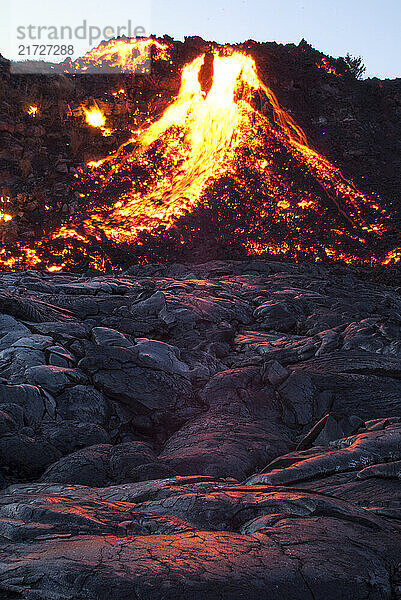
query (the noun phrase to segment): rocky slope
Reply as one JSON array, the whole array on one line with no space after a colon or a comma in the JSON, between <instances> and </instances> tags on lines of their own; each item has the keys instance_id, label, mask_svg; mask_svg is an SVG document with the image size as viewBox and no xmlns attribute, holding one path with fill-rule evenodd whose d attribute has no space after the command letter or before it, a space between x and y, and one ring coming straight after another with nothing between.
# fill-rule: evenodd
<instances>
[{"instance_id":1,"label":"rocky slope","mask_svg":"<svg viewBox=\"0 0 401 600\"><path fill-rule=\"evenodd\" d=\"M182 43L165 36L164 41L171 45L171 62L156 61L149 75L134 77L130 74L85 76L57 75L18 75L10 73L9 62L0 56L0 185L2 198L8 201L0 209L13 215L12 223L0 228L0 238L5 245L16 242L29 243L43 236L45 231L56 228L87 206L87 198L82 199L82 187L76 185L77 168L86 169L86 162L103 158L129 138L132 127L141 127L160 116L179 91L181 67L202 53L216 46L197 37L189 37ZM328 58L303 41L298 46L248 41L235 47L254 56L261 78L277 96L280 104L304 130L312 147L325 156L356 184L361 193L378 195L391 218L388 224L393 228L394 248L399 242L400 210L399 191L401 183L401 79L381 81L377 79L359 81L348 71L344 60ZM89 127L82 116L82 106L91 106L95 100L105 114L114 135L104 137L101 131ZM232 247L225 251L214 248L209 253L199 254L199 260L239 258ZM193 249L189 248L187 254L174 250L174 260L193 260ZM26 112L30 105L38 106L38 112L34 118ZM321 68L323 58L339 76ZM154 251L147 259L162 260L163 253ZM198 224L203 213L196 216ZM122 87L124 94L116 93Z\"/></svg>"},{"instance_id":2,"label":"rocky slope","mask_svg":"<svg viewBox=\"0 0 401 600\"><path fill-rule=\"evenodd\" d=\"M0 496L0 598L11 600L219 599L401 599L400 489L401 467L401 301L399 289L371 283L359 272L348 268L257 262L215 262L202 265L144 265L115 276L53 275L32 271L0 275L0 460L3 489Z\"/></svg>"}]
</instances>

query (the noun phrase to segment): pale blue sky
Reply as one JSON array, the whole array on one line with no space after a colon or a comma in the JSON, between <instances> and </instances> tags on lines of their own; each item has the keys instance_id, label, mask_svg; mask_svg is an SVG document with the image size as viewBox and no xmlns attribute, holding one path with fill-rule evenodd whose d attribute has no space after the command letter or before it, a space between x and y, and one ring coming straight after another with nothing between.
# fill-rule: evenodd
<instances>
[{"instance_id":1,"label":"pale blue sky","mask_svg":"<svg viewBox=\"0 0 401 600\"><path fill-rule=\"evenodd\" d=\"M206 39L221 42L239 42L250 38L260 41L292 42L297 44L303 37L318 49L335 57L347 54L362 55L367 67L367 75L384 78L401 76L400 60L401 56L401 0L211 0L149 0L151 7L150 17L146 17L151 32L162 36L165 32L177 39L182 39L186 35L199 35ZM128 19L138 23L137 13L146 7L146 0L62 0L1 0L2 12L0 23L0 51L7 56L7 31L14 28L19 19L27 19L31 6L36 13L46 14L49 23L77 25L84 19L99 25L126 23ZM12 16L9 6L15 6Z\"/></svg>"}]
</instances>

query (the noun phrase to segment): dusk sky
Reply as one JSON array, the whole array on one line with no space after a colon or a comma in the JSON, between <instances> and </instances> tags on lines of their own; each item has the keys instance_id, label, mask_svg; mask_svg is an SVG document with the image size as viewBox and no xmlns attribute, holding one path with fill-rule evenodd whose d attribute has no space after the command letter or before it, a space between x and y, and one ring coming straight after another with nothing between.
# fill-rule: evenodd
<instances>
[{"instance_id":1,"label":"dusk sky","mask_svg":"<svg viewBox=\"0 0 401 600\"><path fill-rule=\"evenodd\" d=\"M401 20L401 0L303 0L150 0L151 12L146 18L149 32L159 35L168 34L177 39L182 39L187 35L199 35L205 39L220 42L238 42L250 39L298 44L303 37L316 48L335 57L344 56L347 52L362 56L367 67L366 76L389 77L400 77L401 37L399 32ZM129 19L136 23L143 18L136 16L142 11L147 12L146 0L114 0L105 2L96 0L71 0L67 3L60 0L40 0L33 2L26 0L2 0L3 16L0 23L0 51L10 59L11 51L7 41L10 31L15 32L17 24L32 22L77 25L84 19L99 25L125 23Z\"/></svg>"},{"instance_id":2,"label":"dusk sky","mask_svg":"<svg viewBox=\"0 0 401 600\"><path fill-rule=\"evenodd\" d=\"M367 68L367 76L387 77L392 78L401 76L401 37L400 33L401 15L401 0L395 0L236 0L215 1L211 0L203 0L196 2L181 0L153 0L152 23L158 35L168 31L173 37L181 38L185 35L198 34L205 38L219 42L232 42L243 41L250 38L259 41L275 41L283 43L298 43L303 37L318 49L335 57L344 56L347 52L363 57Z\"/></svg>"}]
</instances>

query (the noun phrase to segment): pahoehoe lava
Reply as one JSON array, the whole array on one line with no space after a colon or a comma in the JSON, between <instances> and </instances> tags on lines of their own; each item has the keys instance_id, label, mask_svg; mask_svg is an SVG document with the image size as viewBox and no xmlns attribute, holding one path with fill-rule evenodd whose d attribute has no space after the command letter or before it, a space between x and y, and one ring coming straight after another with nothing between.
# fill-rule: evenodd
<instances>
[{"instance_id":1,"label":"pahoehoe lava","mask_svg":"<svg viewBox=\"0 0 401 600\"><path fill-rule=\"evenodd\" d=\"M347 267L228 261L194 265L143 265L118 275L85 276L28 271L0 275L0 462L3 489L0 495L0 597L10 599L104 600L139 599L278 599L299 600L400 598L401 362L401 302L399 290L366 281L366 273Z\"/></svg>"}]
</instances>

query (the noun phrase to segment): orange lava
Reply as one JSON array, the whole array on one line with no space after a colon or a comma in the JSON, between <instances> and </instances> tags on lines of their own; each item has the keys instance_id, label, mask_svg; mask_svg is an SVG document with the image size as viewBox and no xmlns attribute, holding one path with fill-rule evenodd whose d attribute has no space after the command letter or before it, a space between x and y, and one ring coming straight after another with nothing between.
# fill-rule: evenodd
<instances>
[{"instance_id":1,"label":"orange lava","mask_svg":"<svg viewBox=\"0 0 401 600\"><path fill-rule=\"evenodd\" d=\"M23 268L33 268L41 262L36 249L31 248L23 246L18 247L18 254L10 255L10 252L7 252L5 248L1 248L0 253L0 265L3 270L13 270Z\"/></svg>"},{"instance_id":2,"label":"orange lava","mask_svg":"<svg viewBox=\"0 0 401 600\"><path fill-rule=\"evenodd\" d=\"M167 44L160 43L157 39L135 39L119 38L103 42L83 56L75 60L67 71L69 72L80 71L84 71L94 67L102 68L104 66L125 72L140 73L148 71L148 62L151 56L152 49L154 52L153 60L164 60L168 61L170 58Z\"/></svg>"},{"instance_id":3,"label":"orange lava","mask_svg":"<svg viewBox=\"0 0 401 600\"><path fill-rule=\"evenodd\" d=\"M258 207L245 230L239 226L236 232L249 256L270 254L292 258L304 254L318 261L325 257L353 264L362 263L360 256L341 250L338 241L346 237L361 247L365 245L364 232L380 238L386 230L385 220L387 216L377 197L373 200L361 192L326 158L309 146L305 132L280 105L272 90L262 81L252 56L225 46L207 56L202 54L183 66L179 93L156 121L134 132L129 140L104 159L87 162L96 190L96 198L88 197L88 214L78 222L73 219L51 235L49 240L64 240L68 251L72 239L85 245L93 239L117 243L136 243L143 232L157 235L158 231L176 228L179 220L202 204L205 192L214 183L228 177L238 184L249 199L248 206L252 208L255 192L238 172L244 161L258 180ZM312 245L307 237L309 230L298 221L306 215L314 223L316 213L327 211L316 194L289 184L276 170L274 158L274 147L283 148L300 168L328 198L332 208L341 216L340 223L329 227L333 240L317 240ZM146 53L153 49L157 59L170 60L169 47L153 39L130 40L118 39L98 46L76 62L82 69L86 65L101 65L106 61L113 66L136 72ZM265 232L267 221L306 235L293 246L284 240L280 243L270 240ZM88 124L105 131L106 118L98 105L83 110ZM126 189L102 206L97 202L111 181L128 181ZM384 259L370 257L369 264L387 264L401 260L401 250L395 249ZM338 76L325 58L318 67ZM98 268L104 267L104 259L93 253L92 262ZM147 175L141 180L129 174L134 167ZM211 67L210 81L205 84L204 72L208 63ZM62 266L49 265L49 272L60 270ZM58 255L61 265L65 263L62 250ZM220 201L230 200L223 190ZM159 159L155 162L151 155L156 151ZM29 260L35 261L37 257L34 250ZM113 95L126 93L121 89Z\"/></svg>"},{"instance_id":4,"label":"orange lava","mask_svg":"<svg viewBox=\"0 0 401 600\"><path fill-rule=\"evenodd\" d=\"M317 67L324 70L329 74L333 75L337 77L341 77L342 75L336 71L335 67L331 65L327 58L323 56L320 63L316 63Z\"/></svg>"},{"instance_id":5,"label":"orange lava","mask_svg":"<svg viewBox=\"0 0 401 600\"><path fill-rule=\"evenodd\" d=\"M131 164L149 166L148 150L157 143L162 145L164 162L170 167L157 170L146 183L146 191L136 189L134 180L131 190L121 195L110 210L94 211L82 225L88 235L98 237L100 231L110 240L118 243L135 241L140 232L172 227L180 218L198 206L203 192L210 182L228 174L235 174L238 150L262 144L257 129L267 130L289 149L293 155L321 185L338 210L351 226L379 235L385 230L381 222L366 222L362 214L366 206L377 207L349 181L324 157L309 146L304 132L280 106L273 92L261 81L253 58L241 52L231 50L222 54L215 51L213 57L213 80L209 92L202 89L200 74L206 57L202 54L184 67L181 78L181 86L177 96L160 118L145 129L136 131L130 139L114 153L102 160L88 163L101 187L117 177ZM264 94L274 112L275 124L273 128L267 117L253 108L252 102L256 93ZM269 161L254 166L269 185ZM316 209L314 200L304 199L297 203L304 211ZM289 209L291 204L287 198L276 203L279 209ZM134 144L134 150L127 154L125 148Z\"/></svg>"},{"instance_id":6,"label":"orange lava","mask_svg":"<svg viewBox=\"0 0 401 600\"><path fill-rule=\"evenodd\" d=\"M33 117L36 117L38 113L38 107L33 105L30 105L27 110L27 114Z\"/></svg>"},{"instance_id":7,"label":"orange lava","mask_svg":"<svg viewBox=\"0 0 401 600\"><path fill-rule=\"evenodd\" d=\"M383 265L394 264L399 263L401 260L401 248L395 248L388 253L385 258L382 262Z\"/></svg>"},{"instance_id":8,"label":"orange lava","mask_svg":"<svg viewBox=\"0 0 401 600\"><path fill-rule=\"evenodd\" d=\"M97 128L101 128L105 125L106 119L104 115L98 106L94 104L94 106L88 109L84 108L83 109L85 115L85 119L87 123L93 127Z\"/></svg>"}]
</instances>

